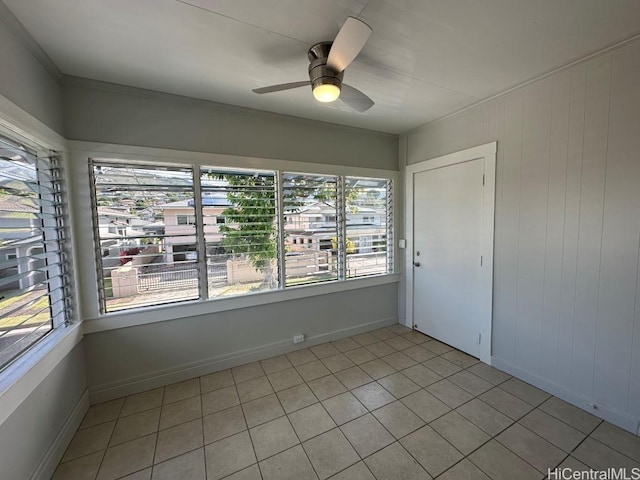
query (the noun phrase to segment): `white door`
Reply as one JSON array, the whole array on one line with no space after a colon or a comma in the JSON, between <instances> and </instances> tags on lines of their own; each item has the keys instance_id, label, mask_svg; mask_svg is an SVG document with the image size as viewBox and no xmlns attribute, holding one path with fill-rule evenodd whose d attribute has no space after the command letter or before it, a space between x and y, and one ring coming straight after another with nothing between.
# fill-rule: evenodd
<instances>
[{"instance_id":1,"label":"white door","mask_svg":"<svg viewBox=\"0 0 640 480\"><path fill-rule=\"evenodd\" d=\"M484 157L417 172L413 176L413 319L418 330L476 357L480 356L480 337L486 317L482 283L483 190L485 163Z\"/></svg>"}]
</instances>

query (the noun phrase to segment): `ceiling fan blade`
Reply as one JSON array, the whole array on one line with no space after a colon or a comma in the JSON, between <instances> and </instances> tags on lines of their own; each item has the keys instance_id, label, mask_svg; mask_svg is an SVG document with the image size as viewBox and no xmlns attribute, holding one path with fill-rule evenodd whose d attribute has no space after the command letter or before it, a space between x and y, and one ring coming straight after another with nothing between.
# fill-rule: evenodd
<instances>
[{"instance_id":1,"label":"ceiling fan blade","mask_svg":"<svg viewBox=\"0 0 640 480\"><path fill-rule=\"evenodd\" d=\"M310 81L301 81L299 82L294 82L282 84L275 85L259 88L253 89L252 91L257 94L262 94L275 92L297 88L310 85Z\"/></svg>"},{"instance_id":2,"label":"ceiling fan blade","mask_svg":"<svg viewBox=\"0 0 640 480\"><path fill-rule=\"evenodd\" d=\"M361 113L365 112L373 106L374 102L365 94L355 88L343 83L341 89L340 100L353 109Z\"/></svg>"},{"instance_id":3,"label":"ceiling fan blade","mask_svg":"<svg viewBox=\"0 0 640 480\"><path fill-rule=\"evenodd\" d=\"M365 23L353 17L348 17L346 21L338 33L331 47L327 61L327 66L337 73L341 72L352 62L362 49L372 31L371 27Z\"/></svg>"}]
</instances>

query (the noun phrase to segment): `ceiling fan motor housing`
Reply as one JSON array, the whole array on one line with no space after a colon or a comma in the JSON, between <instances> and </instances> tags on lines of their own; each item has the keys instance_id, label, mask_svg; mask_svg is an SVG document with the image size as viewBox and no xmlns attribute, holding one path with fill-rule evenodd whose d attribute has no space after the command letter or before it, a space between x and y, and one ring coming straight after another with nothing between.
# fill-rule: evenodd
<instances>
[{"instance_id":1,"label":"ceiling fan motor housing","mask_svg":"<svg viewBox=\"0 0 640 480\"><path fill-rule=\"evenodd\" d=\"M308 52L308 56L310 63L308 71L312 89L319 85L331 84L341 88L344 72L336 72L334 71L326 65L328 56L333 42L322 42L312 46Z\"/></svg>"}]
</instances>

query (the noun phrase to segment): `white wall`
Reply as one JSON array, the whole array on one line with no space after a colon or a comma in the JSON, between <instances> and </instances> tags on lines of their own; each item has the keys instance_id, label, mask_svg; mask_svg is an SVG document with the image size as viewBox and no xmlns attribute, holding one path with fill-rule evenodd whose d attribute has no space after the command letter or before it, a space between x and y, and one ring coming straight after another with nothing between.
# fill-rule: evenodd
<instances>
[{"instance_id":1,"label":"white wall","mask_svg":"<svg viewBox=\"0 0 640 480\"><path fill-rule=\"evenodd\" d=\"M406 162L410 164L491 141L498 140L496 195L493 329L492 349L495 363L581 406L594 402L600 407L594 412L635 432L640 414L640 270L640 43L635 43L567 69L466 111L407 133Z\"/></svg>"}]
</instances>

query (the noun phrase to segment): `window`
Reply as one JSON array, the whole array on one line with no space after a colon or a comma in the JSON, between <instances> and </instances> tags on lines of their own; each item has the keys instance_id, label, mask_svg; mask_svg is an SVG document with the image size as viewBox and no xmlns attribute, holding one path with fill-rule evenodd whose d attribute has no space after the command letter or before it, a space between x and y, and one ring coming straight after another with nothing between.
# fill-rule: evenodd
<instances>
[{"instance_id":1,"label":"window","mask_svg":"<svg viewBox=\"0 0 640 480\"><path fill-rule=\"evenodd\" d=\"M190 166L186 167L154 165L143 163L92 160L93 207L100 296L102 313L179 301L214 299L367 275L392 273L389 224L391 181L384 179L364 179L327 175ZM126 224L126 233L114 235L106 227L115 221ZM363 227L364 214L368 217L384 217L385 221Z\"/></svg>"},{"instance_id":2,"label":"window","mask_svg":"<svg viewBox=\"0 0 640 480\"><path fill-rule=\"evenodd\" d=\"M72 292L65 249L68 232L63 200L63 185L58 155L53 152L38 154L10 140L0 137L0 258L6 259L0 262L0 368L5 366L52 330L62 326L71 320Z\"/></svg>"}]
</instances>

